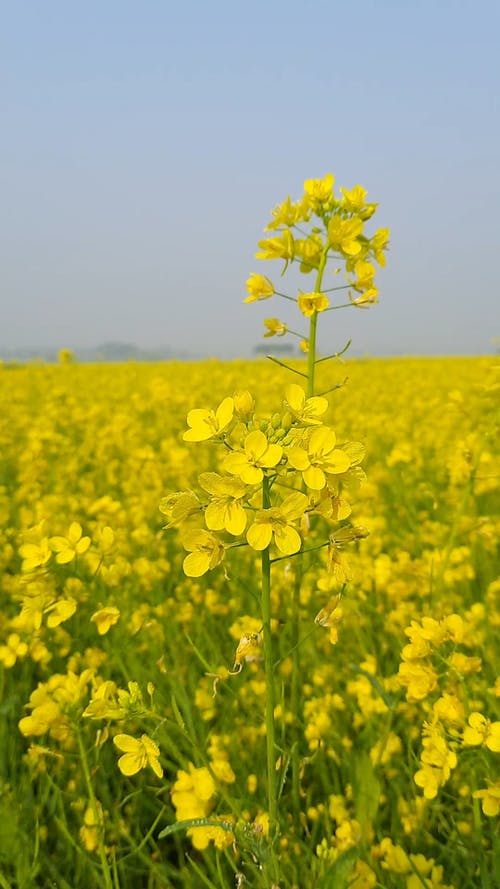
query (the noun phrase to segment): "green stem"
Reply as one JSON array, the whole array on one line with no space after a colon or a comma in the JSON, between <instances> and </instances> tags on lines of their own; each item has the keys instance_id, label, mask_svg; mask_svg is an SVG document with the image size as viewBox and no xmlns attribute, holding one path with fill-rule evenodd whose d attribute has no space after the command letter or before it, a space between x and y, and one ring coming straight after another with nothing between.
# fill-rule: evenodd
<instances>
[{"instance_id":1,"label":"green stem","mask_svg":"<svg viewBox=\"0 0 500 889\"><path fill-rule=\"evenodd\" d=\"M261 602L266 693L266 710L265 714L266 726L267 772L269 823L269 833L272 845L277 834L278 822L277 777L276 768L275 719L274 656L271 629L271 571L269 551L268 546L262 553L261 559L262 575L261 593L262 597ZM269 479L264 475L262 491L262 504L264 509L270 508L270 496ZM274 855L271 848L272 870L276 870Z\"/></svg>"},{"instance_id":2,"label":"green stem","mask_svg":"<svg viewBox=\"0 0 500 889\"><path fill-rule=\"evenodd\" d=\"M314 394L316 356L316 347L317 327L318 313L314 312L310 320L310 326L308 346L308 387L307 394L311 398ZM326 265L329 247L326 247L322 254L318 268L315 285L315 293L321 292L322 281Z\"/></svg>"},{"instance_id":3,"label":"green stem","mask_svg":"<svg viewBox=\"0 0 500 889\"><path fill-rule=\"evenodd\" d=\"M299 830L300 822L300 747L299 716L301 710L301 677L300 654L300 592L303 574L303 556L299 561L295 572L291 620L292 668L290 698L290 707L293 720L291 738L292 801L295 826ZM314 312L310 320L308 348L307 397L313 397L315 389L316 346L318 313ZM319 263L315 285L315 292L320 292L327 260L328 246L323 252Z\"/></svg>"},{"instance_id":4,"label":"green stem","mask_svg":"<svg viewBox=\"0 0 500 889\"><path fill-rule=\"evenodd\" d=\"M104 845L102 815L99 809L92 785L88 760L87 755L81 734L79 728L76 726L76 735L78 743L79 752L89 800L93 813L98 843L98 850L106 889L114 889L109 866Z\"/></svg>"}]
</instances>

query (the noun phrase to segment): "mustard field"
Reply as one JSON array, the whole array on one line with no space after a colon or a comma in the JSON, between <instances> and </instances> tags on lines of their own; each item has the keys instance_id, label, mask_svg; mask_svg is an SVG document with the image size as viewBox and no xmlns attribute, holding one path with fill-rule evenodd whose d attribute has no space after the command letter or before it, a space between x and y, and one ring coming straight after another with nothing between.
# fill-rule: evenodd
<instances>
[{"instance_id":1,"label":"mustard field","mask_svg":"<svg viewBox=\"0 0 500 889\"><path fill-rule=\"evenodd\" d=\"M1 589L0 612L0 885L2 889L120 887L323 887L433 889L500 885L499 676L499 375L493 359L347 360L317 367L316 398L306 398L297 375L267 361L5 367L0 370L0 439ZM260 590L269 576L269 637L264 638ZM274 767L266 770L270 700L276 729L269 755ZM271 670L274 698L269 698L264 669Z\"/></svg>"}]
</instances>

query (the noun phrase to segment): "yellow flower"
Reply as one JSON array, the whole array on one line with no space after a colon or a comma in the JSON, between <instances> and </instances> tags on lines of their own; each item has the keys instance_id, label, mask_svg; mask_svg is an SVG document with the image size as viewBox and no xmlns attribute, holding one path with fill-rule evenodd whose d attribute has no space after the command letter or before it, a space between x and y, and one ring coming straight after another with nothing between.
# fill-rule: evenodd
<instances>
[{"instance_id":1,"label":"yellow flower","mask_svg":"<svg viewBox=\"0 0 500 889\"><path fill-rule=\"evenodd\" d=\"M354 256L361 252L361 244L358 239L362 233L363 223L361 219L342 219L338 216L334 216L329 223L328 230L329 243L333 250L348 256Z\"/></svg>"},{"instance_id":2,"label":"yellow flower","mask_svg":"<svg viewBox=\"0 0 500 889\"><path fill-rule=\"evenodd\" d=\"M196 495L190 491L182 491L173 493L162 498L159 505L159 510L170 519L164 529L170 528L178 524L182 524L186 519L200 511L201 505Z\"/></svg>"},{"instance_id":3,"label":"yellow flower","mask_svg":"<svg viewBox=\"0 0 500 889\"><path fill-rule=\"evenodd\" d=\"M158 746L148 735L143 734L139 740L127 734L118 734L113 739L115 746L125 754L118 759L118 766L123 775L128 776L134 775L149 765L160 779L163 775L163 770L159 762L160 751Z\"/></svg>"},{"instance_id":4,"label":"yellow flower","mask_svg":"<svg viewBox=\"0 0 500 889\"><path fill-rule=\"evenodd\" d=\"M357 260L354 266L354 269L356 277L353 283L355 289L363 291L372 289L374 285L374 281L376 270L372 263L362 260Z\"/></svg>"},{"instance_id":5,"label":"yellow flower","mask_svg":"<svg viewBox=\"0 0 500 889\"><path fill-rule=\"evenodd\" d=\"M310 205L312 209L318 209L325 205L327 206L332 203L333 197L334 178L333 174L326 174L323 179L308 179L304 181L304 190L306 202Z\"/></svg>"},{"instance_id":6,"label":"yellow flower","mask_svg":"<svg viewBox=\"0 0 500 889\"><path fill-rule=\"evenodd\" d=\"M306 201L302 201L292 202L289 195L285 200L274 208L271 212L273 219L266 227L265 231L274 230L283 227L291 227L300 221L306 221L310 213L309 208Z\"/></svg>"},{"instance_id":7,"label":"yellow flower","mask_svg":"<svg viewBox=\"0 0 500 889\"><path fill-rule=\"evenodd\" d=\"M375 203L366 204L367 191L361 186L356 184L350 192L346 188L340 187L343 196L341 204L346 210L357 215L364 220L370 219L379 204Z\"/></svg>"},{"instance_id":8,"label":"yellow flower","mask_svg":"<svg viewBox=\"0 0 500 889\"><path fill-rule=\"evenodd\" d=\"M264 320L264 324L267 329L267 332L263 334L265 338L269 338L273 336L284 336L288 331L287 325L276 318L270 318Z\"/></svg>"},{"instance_id":9,"label":"yellow flower","mask_svg":"<svg viewBox=\"0 0 500 889\"><path fill-rule=\"evenodd\" d=\"M45 609L45 613L48 614L47 625L50 629L58 626L62 623L70 618L75 612L77 607L77 601L71 597L67 599L62 599Z\"/></svg>"},{"instance_id":10,"label":"yellow flower","mask_svg":"<svg viewBox=\"0 0 500 889\"><path fill-rule=\"evenodd\" d=\"M104 635L109 631L110 627L116 624L119 619L120 615L119 609L113 606L107 606L107 607L100 609L91 616L90 620L96 624L99 635Z\"/></svg>"},{"instance_id":11,"label":"yellow flower","mask_svg":"<svg viewBox=\"0 0 500 889\"><path fill-rule=\"evenodd\" d=\"M43 538L37 543L28 542L20 546L19 551L23 560L22 567L22 572L30 572L37 568L42 567L50 560L52 552L47 538Z\"/></svg>"},{"instance_id":12,"label":"yellow flower","mask_svg":"<svg viewBox=\"0 0 500 889\"><path fill-rule=\"evenodd\" d=\"M492 818L500 813L500 782L492 783L488 782L488 788L481 789L473 792L473 797L482 800L482 809L484 814Z\"/></svg>"},{"instance_id":13,"label":"yellow flower","mask_svg":"<svg viewBox=\"0 0 500 889\"><path fill-rule=\"evenodd\" d=\"M224 557L224 547L215 535L202 529L197 529L185 535L183 542L184 548L190 553L185 558L183 562L183 569L185 574L189 577L199 577L218 566L222 561Z\"/></svg>"},{"instance_id":14,"label":"yellow flower","mask_svg":"<svg viewBox=\"0 0 500 889\"><path fill-rule=\"evenodd\" d=\"M263 469L275 467L280 462L283 452L282 446L275 444L270 444L262 431L254 430L246 436L244 444L244 451L235 451L229 454L224 458L223 467L230 473L237 476L246 484L252 485L259 484L264 476Z\"/></svg>"},{"instance_id":15,"label":"yellow flower","mask_svg":"<svg viewBox=\"0 0 500 889\"><path fill-rule=\"evenodd\" d=\"M463 743L467 746L478 746L484 744L493 752L500 752L500 721L492 722L478 712L472 712L468 718L469 726L465 728L463 735Z\"/></svg>"},{"instance_id":16,"label":"yellow flower","mask_svg":"<svg viewBox=\"0 0 500 889\"><path fill-rule=\"evenodd\" d=\"M313 233L306 238L295 240L295 258L300 260L300 271L305 274L309 273L314 268L318 269L322 254L325 248L325 244L321 236L317 233Z\"/></svg>"},{"instance_id":17,"label":"yellow flower","mask_svg":"<svg viewBox=\"0 0 500 889\"><path fill-rule=\"evenodd\" d=\"M28 651L28 644L22 641L17 633L13 633L8 636L6 645L0 645L0 663L3 663L6 668L10 668L15 665L17 658L24 658Z\"/></svg>"},{"instance_id":18,"label":"yellow flower","mask_svg":"<svg viewBox=\"0 0 500 889\"><path fill-rule=\"evenodd\" d=\"M370 247L375 259L382 268L386 265L386 258L383 251L387 251L390 234L390 230L387 228L382 228L377 230L374 236L370 240Z\"/></svg>"},{"instance_id":19,"label":"yellow flower","mask_svg":"<svg viewBox=\"0 0 500 889\"><path fill-rule=\"evenodd\" d=\"M259 242L260 251L255 254L256 258L265 260L284 259L288 261L294 258L294 240L290 231L286 230L281 234L274 237L265 239Z\"/></svg>"},{"instance_id":20,"label":"yellow flower","mask_svg":"<svg viewBox=\"0 0 500 889\"><path fill-rule=\"evenodd\" d=\"M273 284L269 278L257 273L252 273L248 279L247 278L246 287L249 295L243 302L248 303L269 298L275 293Z\"/></svg>"},{"instance_id":21,"label":"yellow flower","mask_svg":"<svg viewBox=\"0 0 500 889\"><path fill-rule=\"evenodd\" d=\"M305 317L312 317L315 312L323 312L329 305L329 301L326 295L322 293L300 293L298 299L298 306L300 310Z\"/></svg>"},{"instance_id":22,"label":"yellow flower","mask_svg":"<svg viewBox=\"0 0 500 889\"><path fill-rule=\"evenodd\" d=\"M321 416L328 410L328 402L326 398L319 396L314 396L307 399L302 388L296 384L292 384L287 387L285 403L296 420L302 424L307 426L311 425L321 425Z\"/></svg>"},{"instance_id":23,"label":"yellow flower","mask_svg":"<svg viewBox=\"0 0 500 889\"><path fill-rule=\"evenodd\" d=\"M196 442L208 440L212 438L217 437L227 429L233 419L234 409L234 403L232 397L227 397L221 403L215 412L212 410L198 409L194 409L188 412L187 421L189 428L183 435L183 440Z\"/></svg>"},{"instance_id":24,"label":"yellow flower","mask_svg":"<svg viewBox=\"0 0 500 889\"><path fill-rule=\"evenodd\" d=\"M301 471L305 484L313 490L321 490L327 485L327 476L345 472L350 467L350 459L344 451L335 447L336 437L334 431L325 427L320 427L312 431L309 441L307 451L300 447L290 447L287 452L288 462L296 469Z\"/></svg>"},{"instance_id":25,"label":"yellow flower","mask_svg":"<svg viewBox=\"0 0 500 889\"><path fill-rule=\"evenodd\" d=\"M424 662L417 661L413 662L404 662L399 665L398 679L401 685L407 688L406 699L411 703L423 700L436 688L437 682L437 677L433 668Z\"/></svg>"},{"instance_id":26,"label":"yellow flower","mask_svg":"<svg viewBox=\"0 0 500 889\"><path fill-rule=\"evenodd\" d=\"M308 500L306 496L298 491L285 498L280 507L272 507L258 511L255 516L254 522L247 532L247 541L253 549L260 551L269 546L273 537L278 550L284 555L290 555L299 551L302 543L300 535L290 523L299 518L305 513L308 505Z\"/></svg>"},{"instance_id":27,"label":"yellow flower","mask_svg":"<svg viewBox=\"0 0 500 889\"><path fill-rule=\"evenodd\" d=\"M91 542L90 537L86 536L82 536L83 532L80 524L74 521L70 526L67 538L60 536L51 537L49 541L50 547L53 551L57 553L55 561L59 564L67 564L73 560L76 556L85 553L89 547Z\"/></svg>"},{"instance_id":28,"label":"yellow flower","mask_svg":"<svg viewBox=\"0 0 500 889\"><path fill-rule=\"evenodd\" d=\"M224 530L235 536L242 534L245 529L247 522L246 514L241 502L248 487L238 478L221 476L216 473L206 472L199 475L199 481L202 488L213 496L205 511L205 521L208 529L217 531Z\"/></svg>"}]
</instances>

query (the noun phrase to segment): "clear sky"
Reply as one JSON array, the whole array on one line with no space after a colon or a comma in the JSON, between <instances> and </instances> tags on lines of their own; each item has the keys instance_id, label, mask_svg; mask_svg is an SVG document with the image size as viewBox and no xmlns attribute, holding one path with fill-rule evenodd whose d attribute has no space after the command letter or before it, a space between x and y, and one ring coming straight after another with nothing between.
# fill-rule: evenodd
<instances>
[{"instance_id":1,"label":"clear sky","mask_svg":"<svg viewBox=\"0 0 500 889\"><path fill-rule=\"evenodd\" d=\"M353 309L329 314L326 334L334 347L353 336L355 354L483 353L492 351L500 330L497 268L500 225L500 3L465 0L378 0L347 3L299 0L201 0L132 2L112 0L24 2L3 3L0 42L0 83L1 95L0 348L50 346L76 348L118 339L145 347L169 345L192 353L225 357L248 354L260 341L264 316L291 317L278 301L244 306L245 282L251 271L275 275L269 264L253 259L271 208L287 196L300 197L304 179L335 173L337 185L362 184L379 207L375 221L393 232L387 268L378 279L381 303L367 312Z\"/></svg>"}]
</instances>

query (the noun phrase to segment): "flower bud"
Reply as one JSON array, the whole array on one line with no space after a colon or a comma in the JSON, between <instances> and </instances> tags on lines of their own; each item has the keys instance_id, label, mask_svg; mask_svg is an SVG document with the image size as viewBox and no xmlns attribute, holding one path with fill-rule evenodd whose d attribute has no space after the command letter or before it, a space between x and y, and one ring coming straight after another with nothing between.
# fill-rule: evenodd
<instances>
[{"instance_id":1,"label":"flower bud","mask_svg":"<svg viewBox=\"0 0 500 889\"><path fill-rule=\"evenodd\" d=\"M235 411L239 418L246 421L253 413L255 405L254 399L248 390L238 390L233 397Z\"/></svg>"}]
</instances>

